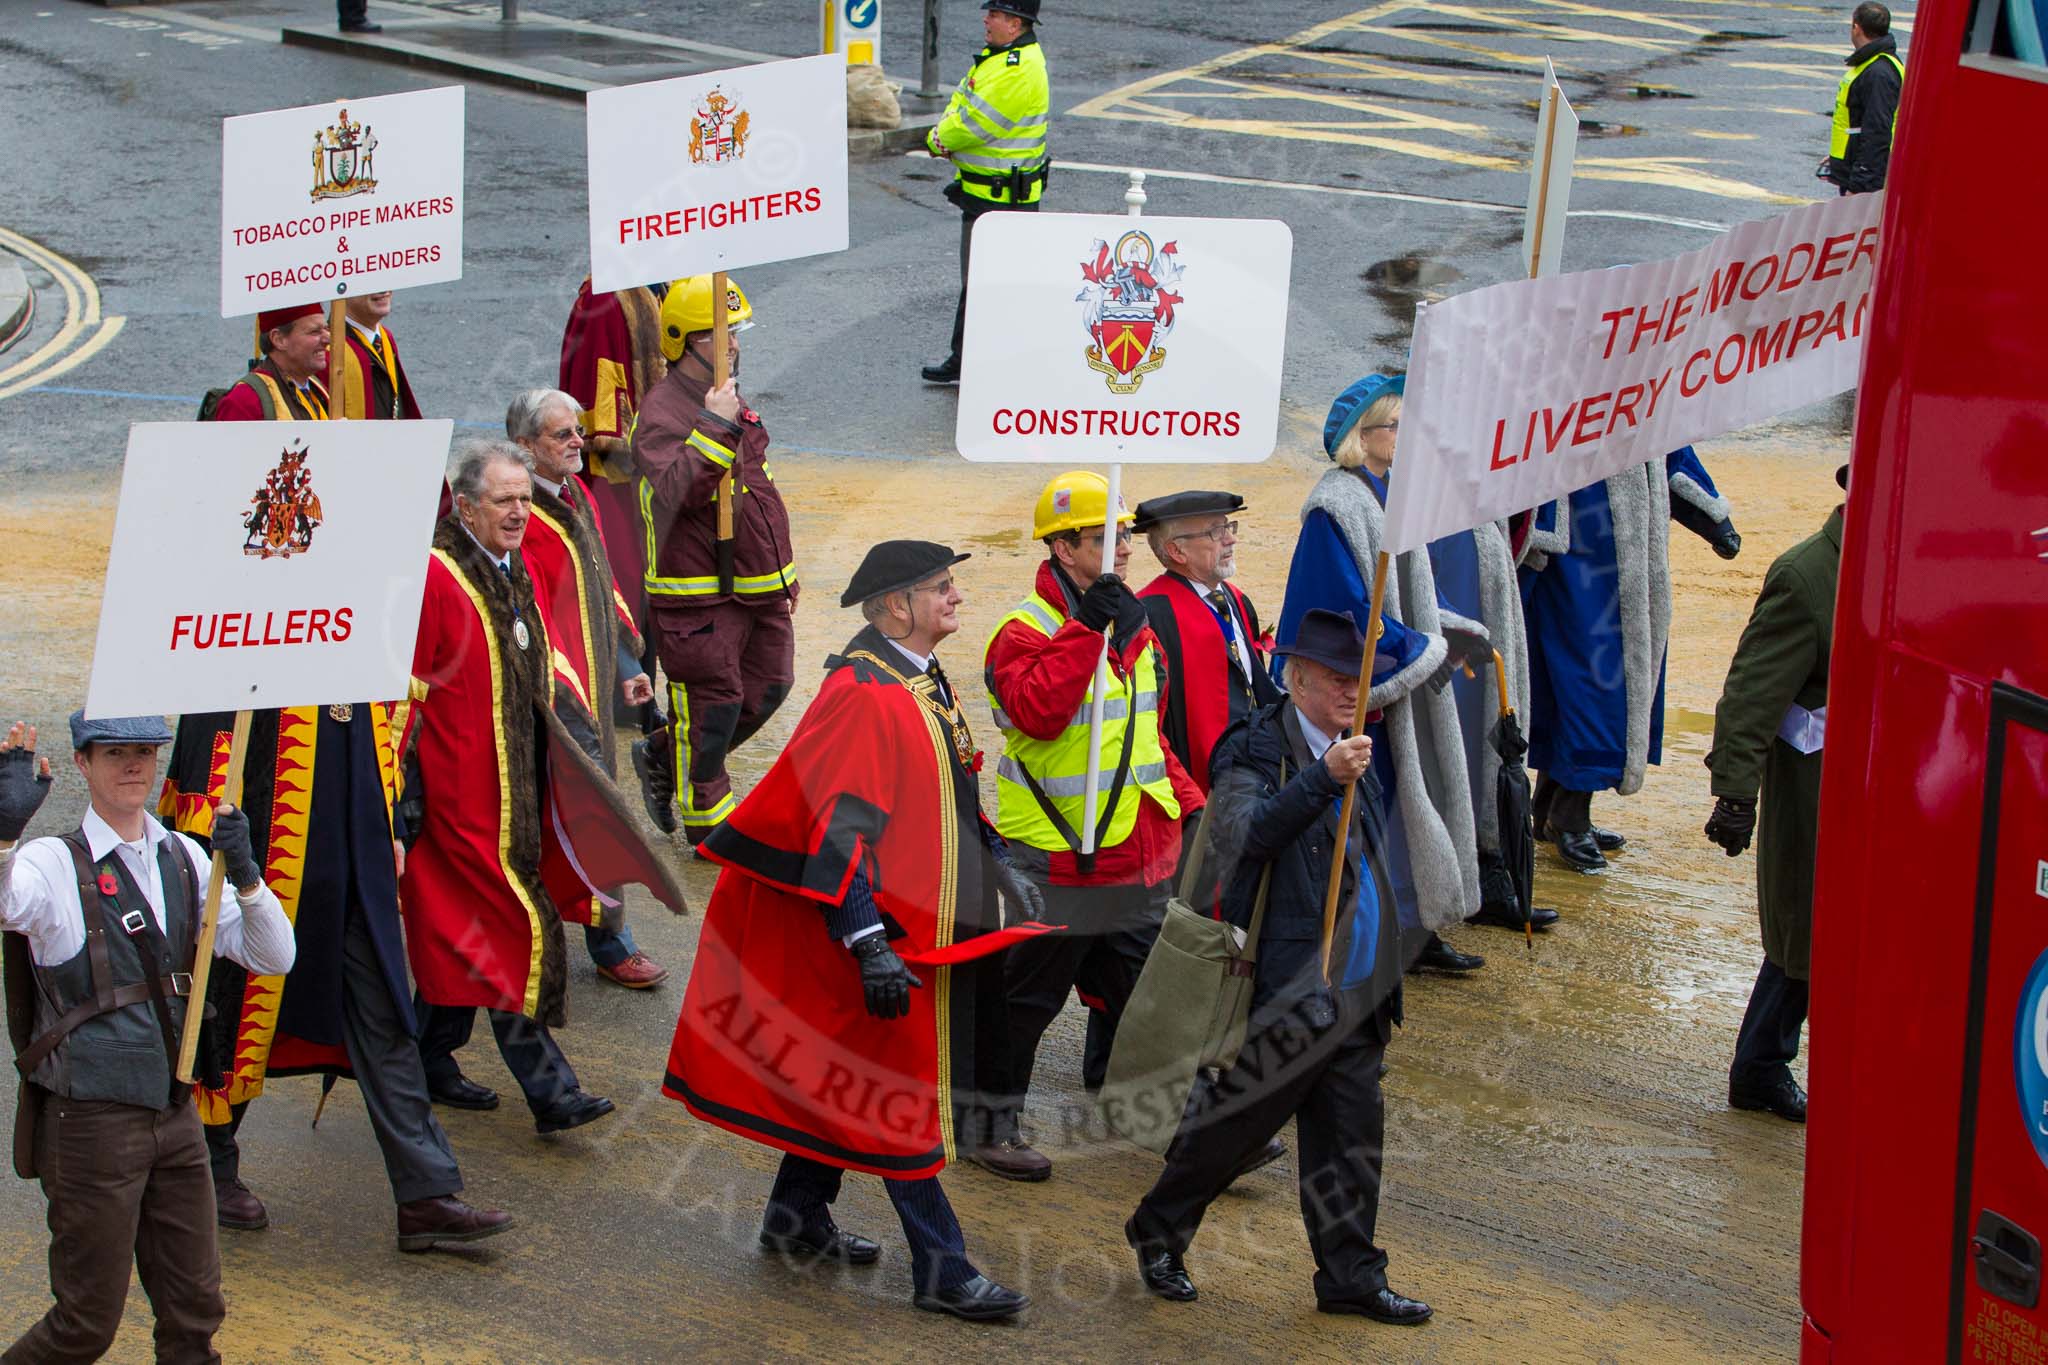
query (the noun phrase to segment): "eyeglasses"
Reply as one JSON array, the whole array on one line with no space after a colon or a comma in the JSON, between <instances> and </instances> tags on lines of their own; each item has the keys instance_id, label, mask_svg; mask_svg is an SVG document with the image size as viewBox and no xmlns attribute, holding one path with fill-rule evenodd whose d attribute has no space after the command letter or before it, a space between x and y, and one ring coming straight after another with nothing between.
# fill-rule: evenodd
<instances>
[{"instance_id":1,"label":"eyeglasses","mask_svg":"<svg viewBox=\"0 0 2048 1365\"><path fill-rule=\"evenodd\" d=\"M1398 431L1400 424L1399 418L1388 422L1368 425L1360 428L1365 431L1384 430Z\"/></svg>"},{"instance_id":2,"label":"eyeglasses","mask_svg":"<svg viewBox=\"0 0 2048 1365\"><path fill-rule=\"evenodd\" d=\"M1126 545L1133 543L1133 533L1126 527L1120 527L1117 532L1117 544ZM1082 543L1093 546L1099 546L1104 538L1100 531L1090 534L1083 534L1080 538Z\"/></svg>"},{"instance_id":3,"label":"eyeglasses","mask_svg":"<svg viewBox=\"0 0 2048 1365\"><path fill-rule=\"evenodd\" d=\"M1230 520L1202 531L1177 535L1171 538L1176 541L1200 538L1219 542L1226 536L1234 538L1238 535L1240 523L1235 520Z\"/></svg>"},{"instance_id":4,"label":"eyeglasses","mask_svg":"<svg viewBox=\"0 0 2048 1365\"><path fill-rule=\"evenodd\" d=\"M577 426L568 426L551 432L543 433L547 438L556 442L566 442L580 433Z\"/></svg>"},{"instance_id":5,"label":"eyeglasses","mask_svg":"<svg viewBox=\"0 0 2048 1365\"><path fill-rule=\"evenodd\" d=\"M949 576L940 582L914 585L911 592L930 592L942 596L951 592L954 587L954 579Z\"/></svg>"}]
</instances>

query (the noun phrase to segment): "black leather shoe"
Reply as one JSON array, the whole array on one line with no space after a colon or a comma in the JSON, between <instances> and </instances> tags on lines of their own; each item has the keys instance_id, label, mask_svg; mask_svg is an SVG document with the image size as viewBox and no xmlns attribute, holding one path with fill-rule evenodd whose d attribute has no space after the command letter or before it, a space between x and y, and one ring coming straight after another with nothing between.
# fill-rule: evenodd
<instances>
[{"instance_id":1,"label":"black leather shoe","mask_svg":"<svg viewBox=\"0 0 2048 1365\"><path fill-rule=\"evenodd\" d=\"M463 1243L477 1241L502 1233L512 1225L512 1216L502 1211L477 1209L452 1196L440 1196L403 1203L397 1206L398 1249L410 1253L424 1252L441 1243Z\"/></svg>"},{"instance_id":2,"label":"black leather shoe","mask_svg":"<svg viewBox=\"0 0 2048 1365\"><path fill-rule=\"evenodd\" d=\"M217 1220L220 1227L240 1231L260 1230L268 1226L267 1211L262 1202L237 1178L216 1186Z\"/></svg>"},{"instance_id":3,"label":"black leather shoe","mask_svg":"<svg viewBox=\"0 0 2048 1365\"><path fill-rule=\"evenodd\" d=\"M1413 968L1419 970L1431 970L1453 974L1467 974L1482 968L1486 960L1481 955L1464 953L1453 948L1435 934L1431 934Z\"/></svg>"},{"instance_id":4,"label":"black leather shoe","mask_svg":"<svg viewBox=\"0 0 2048 1365\"><path fill-rule=\"evenodd\" d=\"M1198 1293L1179 1255L1167 1249L1134 1246L1141 1281L1149 1293L1172 1302L1190 1302L1198 1299Z\"/></svg>"},{"instance_id":5,"label":"black leather shoe","mask_svg":"<svg viewBox=\"0 0 2048 1365\"><path fill-rule=\"evenodd\" d=\"M1761 1086L1739 1085L1731 1081L1728 1101L1732 1108L1750 1111L1765 1111L1791 1122L1804 1124L1807 1118L1808 1098L1806 1092L1788 1075L1774 1084Z\"/></svg>"},{"instance_id":6,"label":"black leather shoe","mask_svg":"<svg viewBox=\"0 0 2048 1365\"><path fill-rule=\"evenodd\" d=\"M357 22L343 23L339 25L340 31L344 33L365 35L380 33L384 30L381 25L366 20Z\"/></svg>"},{"instance_id":7,"label":"black leather shoe","mask_svg":"<svg viewBox=\"0 0 2048 1365\"><path fill-rule=\"evenodd\" d=\"M631 759L640 784L643 802L653 823L664 833L673 834L678 826L672 802L674 792L672 766L665 744L657 748L650 740L642 738L631 745Z\"/></svg>"},{"instance_id":8,"label":"black leather shoe","mask_svg":"<svg viewBox=\"0 0 2048 1365\"><path fill-rule=\"evenodd\" d=\"M1626 847L1627 841L1623 835L1592 825L1590 832L1597 846L1603 853L1618 851Z\"/></svg>"},{"instance_id":9,"label":"black leather shoe","mask_svg":"<svg viewBox=\"0 0 2048 1365\"><path fill-rule=\"evenodd\" d=\"M1603 871L1608 865L1593 834L1589 832L1554 831L1555 845L1563 861L1573 869L1583 872Z\"/></svg>"},{"instance_id":10,"label":"black leather shoe","mask_svg":"<svg viewBox=\"0 0 2048 1365\"><path fill-rule=\"evenodd\" d=\"M1263 1147L1252 1154L1233 1176L1233 1181L1285 1158L1288 1151L1286 1144L1277 1136L1268 1141Z\"/></svg>"},{"instance_id":11,"label":"black leather shoe","mask_svg":"<svg viewBox=\"0 0 2048 1365\"><path fill-rule=\"evenodd\" d=\"M609 1099L592 1095L578 1088L548 1109L535 1115L536 1129L541 1135L550 1135L577 1128L613 1112L615 1106Z\"/></svg>"},{"instance_id":12,"label":"black leather shoe","mask_svg":"<svg viewBox=\"0 0 2048 1365\"><path fill-rule=\"evenodd\" d=\"M823 1227L801 1231L792 1235L775 1234L763 1229L758 1241L764 1249L794 1258L810 1260L829 1260L852 1266L873 1264L879 1259L880 1247L874 1240L844 1231L828 1221Z\"/></svg>"},{"instance_id":13,"label":"black leather shoe","mask_svg":"<svg viewBox=\"0 0 2048 1365\"><path fill-rule=\"evenodd\" d=\"M1496 903L1489 903L1466 922L1470 924L1498 927L1520 932L1524 929L1523 922L1514 908ZM1553 909L1538 907L1531 912L1530 927L1537 932L1546 932L1560 919L1559 912Z\"/></svg>"},{"instance_id":14,"label":"black leather shoe","mask_svg":"<svg viewBox=\"0 0 2048 1365\"><path fill-rule=\"evenodd\" d=\"M499 1096L493 1090L470 1081L466 1076L458 1075L450 1080L437 1084L429 1084L429 1093L433 1102L453 1108L480 1111L495 1110L499 1104Z\"/></svg>"},{"instance_id":15,"label":"black leather shoe","mask_svg":"<svg viewBox=\"0 0 2048 1365\"><path fill-rule=\"evenodd\" d=\"M956 356L950 356L944 361L935 365L928 365L921 367L921 376L926 383L947 385L958 385L961 374L961 360Z\"/></svg>"},{"instance_id":16,"label":"black leather shoe","mask_svg":"<svg viewBox=\"0 0 2048 1365\"><path fill-rule=\"evenodd\" d=\"M1317 1300L1317 1310L1324 1313L1361 1315L1383 1323L1406 1326L1417 1326L1427 1322L1434 1312L1428 1304L1402 1296L1383 1286L1365 1298L1357 1300Z\"/></svg>"},{"instance_id":17,"label":"black leather shoe","mask_svg":"<svg viewBox=\"0 0 2048 1365\"><path fill-rule=\"evenodd\" d=\"M1030 1306L1031 1300L1025 1295L996 1284L980 1274L951 1289L915 1293L912 1301L916 1307L929 1311L947 1313L969 1321L989 1321L1013 1316Z\"/></svg>"}]
</instances>

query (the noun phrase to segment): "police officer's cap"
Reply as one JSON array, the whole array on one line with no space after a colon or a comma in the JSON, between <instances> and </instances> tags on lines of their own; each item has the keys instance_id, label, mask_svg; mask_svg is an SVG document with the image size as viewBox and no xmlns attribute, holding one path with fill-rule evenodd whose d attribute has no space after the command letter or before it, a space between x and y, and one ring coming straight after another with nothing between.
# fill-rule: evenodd
<instances>
[{"instance_id":1,"label":"police officer's cap","mask_svg":"<svg viewBox=\"0 0 2048 1365\"><path fill-rule=\"evenodd\" d=\"M93 742L166 744L172 741L173 736L162 716L105 717L88 720L81 709L70 714L69 723L75 751L82 751Z\"/></svg>"},{"instance_id":2,"label":"police officer's cap","mask_svg":"<svg viewBox=\"0 0 2048 1365\"><path fill-rule=\"evenodd\" d=\"M841 607L849 607L894 592L906 590L939 572L970 557L970 553L955 553L949 546L915 540L893 540L879 543L869 550L841 599Z\"/></svg>"},{"instance_id":3,"label":"police officer's cap","mask_svg":"<svg viewBox=\"0 0 2048 1365\"><path fill-rule=\"evenodd\" d=\"M1243 496L1224 491L1190 490L1146 500L1137 505L1132 530L1137 533L1143 533L1163 523L1186 518L1241 512L1246 505Z\"/></svg>"},{"instance_id":4,"label":"police officer's cap","mask_svg":"<svg viewBox=\"0 0 2048 1365\"><path fill-rule=\"evenodd\" d=\"M987 0L980 6L983 11L993 11L1011 14L1024 19L1035 24L1039 18L1040 0Z\"/></svg>"},{"instance_id":5,"label":"police officer's cap","mask_svg":"<svg viewBox=\"0 0 2048 1365\"><path fill-rule=\"evenodd\" d=\"M1346 677L1356 678L1360 675L1366 643L1351 612L1339 613L1315 607L1305 614L1300 624L1293 644L1281 653L1314 661Z\"/></svg>"}]
</instances>

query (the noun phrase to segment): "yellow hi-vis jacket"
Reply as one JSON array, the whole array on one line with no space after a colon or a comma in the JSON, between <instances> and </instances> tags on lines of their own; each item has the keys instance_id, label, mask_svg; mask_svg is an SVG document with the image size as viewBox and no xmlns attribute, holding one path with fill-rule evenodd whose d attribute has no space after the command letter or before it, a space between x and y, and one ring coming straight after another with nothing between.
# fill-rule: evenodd
<instances>
[{"instance_id":1,"label":"yellow hi-vis jacket","mask_svg":"<svg viewBox=\"0 0 2048 1365\"><path fill-rule=\"evenodd\" d=\"M1034 32L1026 31L1016 42L1004 47L983 47L972 68L956 89L943 118L928 134L927 144L935 155L950 155L960 192L971 199L1001 205L1036 203L1042 195L1048 166L1049 79L1044 52Z\"/></svg>"},{"instance_id":2,"label":"yellow hi-vis jacket","mask_svg":"<svg viewBox=\"0 0 2048 1365\"><path fill-rule=\"evenodd\" d=\"M1053 740L1036 739L1014 726L993 692L990 699L995 721L1003 733L1004 747L997 766L998 830L1003 836L1048 851L1078 851L1084 812L1091 712L1095 685L1093 681L1065 729ZM1130 672L1120 680L1112 674L1105 696L1097 820L1102 832L1094 847L1113 848L1132 836L1142 796L1150 796L1170 818L1179 818L1181 808L1169 776L1159 725L1162 691L1156 652L1150 647L1140 650ZM989 643L1011 622L1020 622L1036 633L1049 638L1064 623L1061 615L1035 592L995 625Z\"/></svg>"},{"instance_id":3,"label":"yellow hi-vis jacket","mask_svg":"<svg viewBox=\"0 0 2048 1365\"><path fill-rule=\"evenodd\" d=\"M1844 74L1839 83L1832 118L1829 155L1837 161L1845 161L1849 153L1849 141L1852 135L1861 135L1862 128L1851 126L1849 104L1851 90L1857 79L1876 62L1888 60L1896 67L1902 83L1905 75L1905 65L1895 52L1881 52L1852 67ZM1896 130L1896 111L1888 135L1888 140L1895 142Z\"/></svg>"}]
</instances>

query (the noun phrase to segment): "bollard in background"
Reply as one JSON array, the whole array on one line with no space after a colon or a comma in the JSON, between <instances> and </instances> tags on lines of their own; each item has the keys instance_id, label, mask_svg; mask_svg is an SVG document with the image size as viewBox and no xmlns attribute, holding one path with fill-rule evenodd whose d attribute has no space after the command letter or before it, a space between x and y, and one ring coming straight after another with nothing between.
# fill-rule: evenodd
<instances>
[{"instance_id":1,"label":"bollard in background","mask_svg":"<svg viewBox=\"0 0 2048 1365\"><path fill-rule=\"evenodd\" d=\"M879 0L820 0L821 31L821 52L838 52L844 55L849 65L881 65L880 46Z\"/></svg>"},{"instance_id":2,"label":"bollard in background","mask_svg":"<svg viewBox=\"0 0 2048 1365\"><path fill-rule=\"evenodd\" d=\"M937 98L941 93L939 81L939 0L924 0L924 9L922 31L922 56L919 88L916 93L925 98Z\"/></svg>"}]
</instances>

